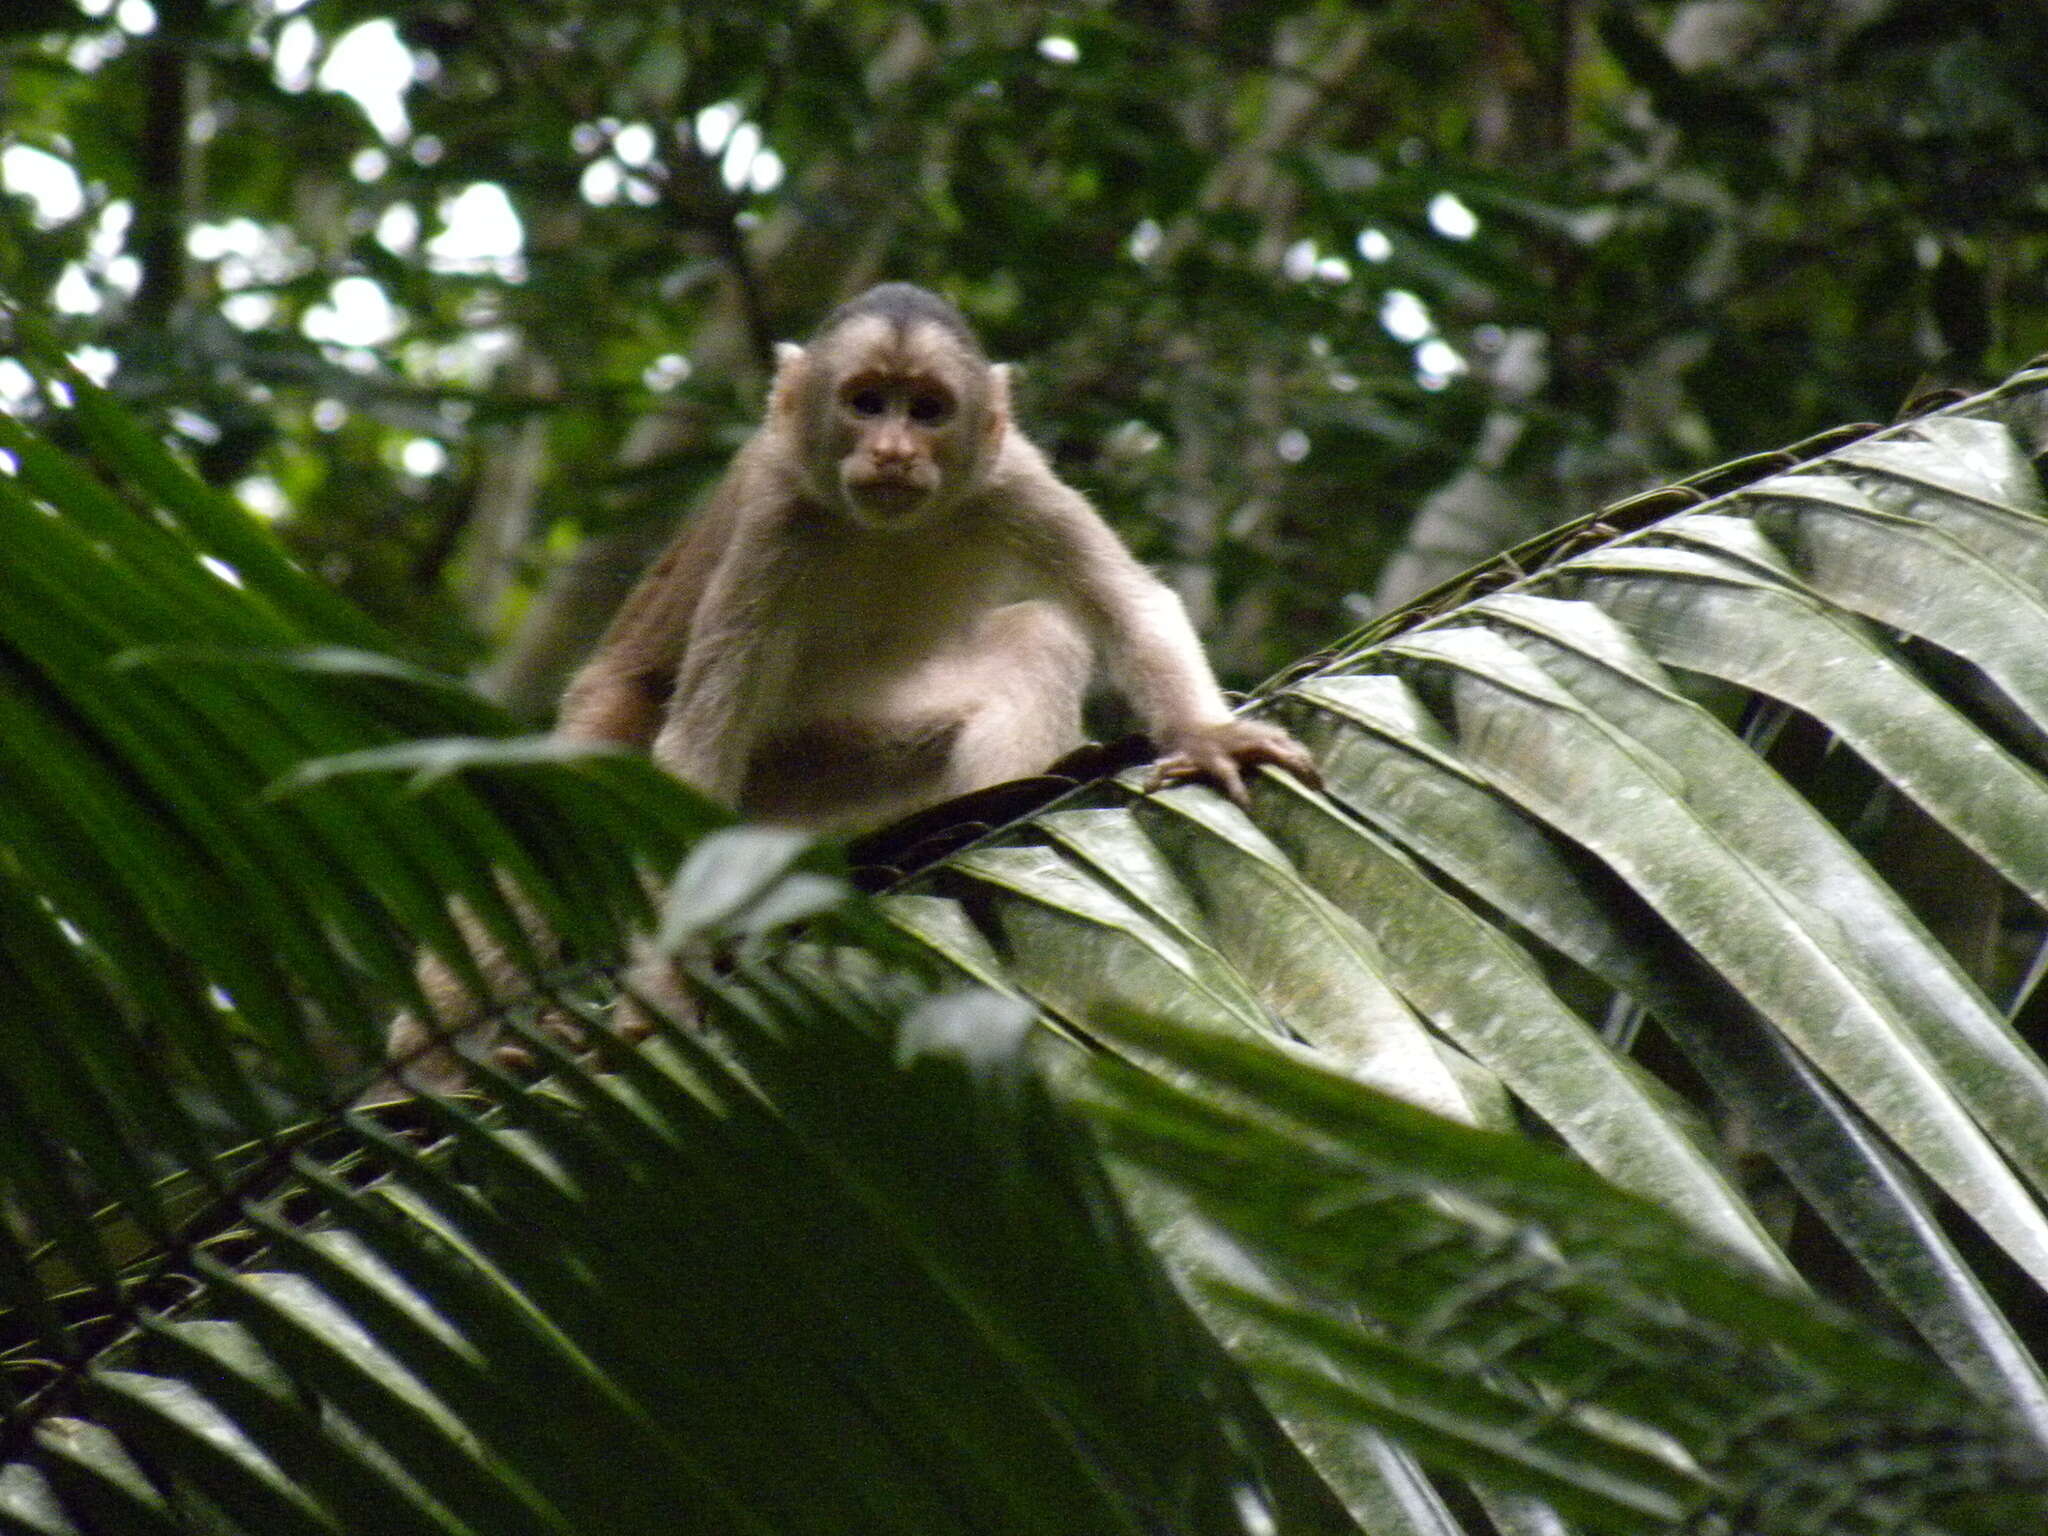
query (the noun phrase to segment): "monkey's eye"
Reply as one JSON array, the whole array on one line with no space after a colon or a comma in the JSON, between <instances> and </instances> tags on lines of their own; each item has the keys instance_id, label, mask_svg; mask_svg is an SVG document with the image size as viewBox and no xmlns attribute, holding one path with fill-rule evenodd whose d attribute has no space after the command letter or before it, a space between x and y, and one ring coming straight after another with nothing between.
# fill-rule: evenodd
<instances>
[{"instance_id":1,"label":"monkey's eye","mask_svg":"<svg viewBox=\"0 0 2048 1536\"><path fill-rule=\"evenodd\" d=\"M926 393L912 396L908 406L908 414L913 421L923 425L933 425L943 421L951 414L951 403L945 396Z\"/></svg>"},{"instance_id":2,"label":"monkey's eye","mask_svg":"<svg viewBox=\"0 0 2048 1536\"><path fill-rule=\"evenodd\" d=\"M887 411L887 396L882 390L870 387L857 390L847 397L847 403L854 413L863 417L879 417Z\"/></svg>"}]
</instances>

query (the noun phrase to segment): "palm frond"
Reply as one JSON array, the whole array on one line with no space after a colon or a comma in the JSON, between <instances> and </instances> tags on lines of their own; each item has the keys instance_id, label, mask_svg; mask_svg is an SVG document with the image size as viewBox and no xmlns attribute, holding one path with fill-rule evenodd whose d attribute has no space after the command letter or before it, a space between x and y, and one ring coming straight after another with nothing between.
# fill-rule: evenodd
<instances>
[{"instance_id":1,"label":"palm frond","mask_svg":"<svg viewBox=\"0 0 2048 1536\"><path fill-rule=\"evenodd\" d=\"M2048 430L2048 377L2034 373L1978 400L1846 444L1594 547L1559 537L1550 564L1410 624L1383 623L1263 701L1317 752L1325 793L1267 774L1249 821L1200 789L1143 796L1130 775L985 842L883 898L898 922L973 976L1007 978L1089 1040L1106 1008L1125 1007L1227 1040L1300 1040L1348 1077L1482 1125L1510 1116L1774 1275L1810 1268L1829 1290L1886 1302L1993 1409L2048 1444L2048 1392L2039 1363L2048 1079L2035 1043L2008 1016L2027 995L2044 937L2038 868L2044 853L2040 590L2048 546L2035 454ZM1975 904L1961 930L1935 906L1946 884ZM1932 881L1895 844L1939 861ZM1297 1415L1304 1444L1328 1439Z\"/></svg>"},{"instance_id":2,"label":"palm frond","mask_svg":"<svg viewBox=\"0 0 2048 1536\"><path fill-rule=\"evenodd\" d=\"M1102 783L859 905L811 848L722 819L642 761L528 742L461 690L378 657L378 638L75 375L44 432L1 421L0 708L0 1031L0 1528L36 1531L1102 1530L1463 1532L2016 1530L2035 1520L2048 1402L2031 1323L2048 1270L2046 1085L2025 1012L2042 937L2045 521L2034 467L2048 378L2036 375L1596 547L1349 647L1266 702L1317 749L1325 790L1266 776L1249 819L1207 791ZM531 952L522 907L601 973L654 918L645 886L696 848L661 917L667 942L717 940L738 968L703 980L713 1020L632 1051L593 1027L598 1070L515 1012L506 1024L551 1073L537 1090L482 1065L475 1096L355 1111L420 944L468 966L457 901L568 1010L587 1005ZM1907 834L1994 895L1992 943L1969 947L1896 855ZM1941 1365L1800 1293L1802 1281L1918 1336ZM933 988L943 971L1031 1000L1055 1028L1032 1032L1023 1003ZM1058 1101L1077 1100L1115 1148L1109 1176Z\"/></svg>"}]
</instances>

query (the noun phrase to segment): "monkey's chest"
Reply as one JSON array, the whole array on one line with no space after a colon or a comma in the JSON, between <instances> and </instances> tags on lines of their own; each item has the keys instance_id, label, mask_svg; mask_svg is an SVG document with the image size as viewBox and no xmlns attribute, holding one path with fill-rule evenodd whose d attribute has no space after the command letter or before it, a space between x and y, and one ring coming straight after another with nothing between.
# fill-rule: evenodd
<instances>
[{"instance_id":1,"label":"monkey's chest","mask_svg":"<svg viewBox=\"0 0 2048 1536\"><path fill-rule=\"evenodd\" d=\"M877 824L909 804L929 802L945 783L967 711L959 683L974 649L971 627L849 622L844 614L837 625L806 627L791 659L788 685L759 722L760 734L746 768L738 802L748 814L826 829Z\"/></svg>"},{"instance_id":2,"label":"monkey's chest","mask_svg":"<svg viewBox=\"0 0 2048 1536\"><path fill-rule=\"evenodd\" d=\"M914 623L849 623L806 631L791 657L790 685L764 717L744 777L739 804L750 813L819 827L870 826L954 793L1035 770L1079 738L1079 699L1088 671L1088 646L1070 616L1054 602L1028 599L966 612L916 614Z\"/></svg>"},{"instance_id":3,"label":"monkey's chest","mask_svg":"<svg viewBox=\"0 0 2048 1536\"><path fill-rule=\"evenodd\" d=\"M984 670L991 654L1008 646L1013 614L1036 605L1027 586L1001 567L956 568L943 551L905 551L899 571L840 569L829 580L812 583L786 637L791 649L786 685L769 724L786 729L821 719L920 722L934 716L958 713L971 679Z\"/></svg>"},{"instance_id":4,"label":"monkey's chest","mask_svg":"<svg viewBox=\"0 0 2048 1536\"><path fill-rule=\"evenodd\" d=\"M980 652L971 627L910 632L885 628L855 628L808 636L795 654L789 688L767 724L785 730L819 720L857 720L874 724L896 720L910 726L934 716L958 713L960 685Z\"/></svg>"}]
</instances>

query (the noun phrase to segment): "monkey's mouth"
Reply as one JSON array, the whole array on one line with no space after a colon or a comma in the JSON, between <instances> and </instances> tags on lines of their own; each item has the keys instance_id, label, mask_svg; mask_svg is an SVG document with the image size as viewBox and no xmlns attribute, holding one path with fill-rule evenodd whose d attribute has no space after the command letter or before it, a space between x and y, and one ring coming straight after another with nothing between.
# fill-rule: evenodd
<instances>
[{"instance_id":1,"label":"monkey's mouth","mask_svg":"<svg viewBox=\"0 0 2048 1536\"><path fill-rule=\"evenodd\" d=\"M930 498L933 487L912 476L882 474L859 478L848 478L846 488L855 507L861 514L878 522L898 522L913 516Z\"/></svg>"}]
</instances>

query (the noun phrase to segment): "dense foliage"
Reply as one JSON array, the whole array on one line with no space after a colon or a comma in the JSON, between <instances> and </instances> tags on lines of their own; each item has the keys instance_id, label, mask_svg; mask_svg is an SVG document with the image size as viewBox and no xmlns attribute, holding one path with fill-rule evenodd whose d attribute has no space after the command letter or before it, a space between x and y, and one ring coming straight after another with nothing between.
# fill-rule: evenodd
<instances>
[{"instance_id":1,"label":"dense foliage","mask_svg":"<svg viewBox=\"0 0 2048 1536\"><path fill-rule=\"evenodd\" d=\"M1145 5L685 7L42 0L0 21L0 889L0 1530L72 1533L842 1532L2001 1533L2039 1527L2048 1431L2048 837L2048 372L1879 433L1838 432L1635 499L1407 610L1397 595L1656 477L1886 412L1910 388L2016 367L2042 341L2041 20L1998 5ZM994 834L975 818L876 867L916 871L872 902L852 898L835 850L726 819L642 761L519 735L616 593L750 421L771 343L884 274L944 287L1027 373L1033 428L1186 592L1239 681L1326 646L1262 702L1317 750L1325 790L1264 774L1248 818L1206 790L1104 780ZM466 964L452 899L519 951L523 905L569 946L505 1017L542 1081L480 1063L473 1095L397 1101L373 1086L421 944ZM696 959L706 1017L633 1050L602 1030L621 955L652 925ZM545 1026L552 1009L584 1021L583 1057ZM510 713L449 680L472 663Z\"/></svg>"},{"instance_id":2,"label":"dense foliage","mask_svg":"<svg viewBox=\"0 0 2048 1536\"><path fill-rule=\"evenodd\" d=\"M864 903L788 830L730 827L644 761L531 737L445 681L375 654L376 633L172 459L18 313L55 427L87 446L84 463L7 421L0 524L18 558L0 567L0 974L7 982L0 1147L0 1527L40 1533L673 1530L1131 1531L2001 1533L2039 1522L2047 1403L2035 1317L2048 1264L2048 1075L2037 1048L2048 615L2047 374L1759 479L1436 614L1410 613L1275 696L1323 761L1325 793L1267 773L1247 817L1208 789L1102 781ZM575 945L582 968L538 967L502 1019L546 1076L536 1088L481 1060L472 1097L358 1101L418 940L463 963L449 898L516 945L512 892ZM637 1049L607 1033L600 1004L656 877L688 846L658 926L696 965L704 1014ZM1969 910L1946 913L1898 853L1915 848ZM581 1060L529 1000L583 1020Z\"/></svg>"},{"instance_id":3,"label":"dense foliage","mask_svg":"<svg viewBox=\"0 0 2048 1536\"><path fill-rule=\"evenodd\" d=\"M1686 470L1892 411L1917 385L1989 382L2048 344L2040 157L2048 143L2038 7L1925 3L1776 5L1750 0L1612 7L1424 3L752 5L543 4L55 0L8 7L4 30L0 287L59 307L68 340L183 440L209 478L274 513L298 555L441 664L476 662L518 710L541 714L568 659L755 411L768 347L878 276L912 277L947 290L1025 372L1030 424L1190 598L1227 675L1246 684L1324 643L1343 625L1565 515Z\"/></svg>"}]
</instances>

